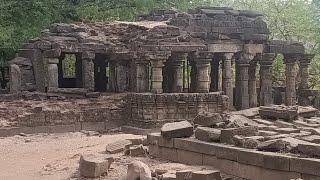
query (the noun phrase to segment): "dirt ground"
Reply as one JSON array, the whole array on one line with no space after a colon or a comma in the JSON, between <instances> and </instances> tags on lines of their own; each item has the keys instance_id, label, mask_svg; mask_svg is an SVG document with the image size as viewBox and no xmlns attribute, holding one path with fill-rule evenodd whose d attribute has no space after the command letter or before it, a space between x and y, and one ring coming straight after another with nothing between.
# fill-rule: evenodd
<instances>
[{"instance_id":1,"label":"dirt ground","mask_svg":"<svg viewBox=\"0 0 320 180\"><path fill-rule=\"evenodd\" d=\"M104 153L106 144L120 140L143 137L129 134L108 134L100 136L88 136L80 132L75 133L53 134L43 134L9 137L0 139L0 179L9 180L85 180L79 177L78 169L80 156L82 154L89 154ZM152 169L158 168L173 171L187 169L191 168L183 164L171 163L155 159L147 158L133 158L126 156L122 153L114 155L115 160L110 169L108 176L99 178L103 180L124 180L126 175L127 166L133 159L137 159L147 164ZM191 169L213 169L210 167L198 166Z\"/></svg>"}]
</instances>

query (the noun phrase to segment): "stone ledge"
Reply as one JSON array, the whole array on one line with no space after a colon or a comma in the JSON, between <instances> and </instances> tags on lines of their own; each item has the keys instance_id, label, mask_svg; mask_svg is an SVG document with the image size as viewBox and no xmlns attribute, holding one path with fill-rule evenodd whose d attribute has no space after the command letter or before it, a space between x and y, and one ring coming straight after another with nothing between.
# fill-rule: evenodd
<instances>
[{"instance_id":1,"label":"stone ledge","mask_svg":"<svg viewBox=\"0 0 320 180\"><path fill-rule=\"evenodd\" d=\"M302 176L306 179L320 179L320 173L318 170L320 167L320 159L304 158L298 158L278 153L257 151L233 147L228 145L204 142L189 138L174 138L173 148L163 147L169 145L161 144L162 145L156 144L150 145L150 155L169 160L182 163L196 165L200 165L200 160L203 165L208 165L217 167L223 172L239 177L249 179L269 180L271 176L273 180L294 179L301 178ZM158 134L153 135L148 135L148 141L155 137L157 141L163 137Z\"/></svg>"}]
</instances>

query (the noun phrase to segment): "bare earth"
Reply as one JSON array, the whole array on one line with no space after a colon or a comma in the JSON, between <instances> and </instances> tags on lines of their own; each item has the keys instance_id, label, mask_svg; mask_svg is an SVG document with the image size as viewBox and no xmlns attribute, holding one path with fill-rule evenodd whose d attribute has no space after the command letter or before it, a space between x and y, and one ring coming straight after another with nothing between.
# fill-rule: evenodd
<instances>
[{"instance_id":1,"label":"bare earth","mask_svg":"<svg viewBox=\"0 0 320 180\"><path fill-rule=\"evenodd\" d=\"M0 179L9 180L84 180L84 178L80 178L78 173L79 159L81 154L89 154L104 153L104 151L106 144L120 140L126 139L130 139L134 137L143 137L129 134L119 134L96 136L87 136L80 132L75 133L53 134L43 134L23 136L17 136L0 139ZM112 165L109 173L107 177L101 177L102 180L124 180L126 175L127 166L133 159L137 159L147 164L152 169L158 168L162 169L166 169L173 172L177 170L190 169L191 167L181 164L167 162L149 158L133 158L126 156L123 153L114 155L115 161ZM198 166L200 167L192 167L192 169L211 169L211 167Z\"/></svg>"}]
</instances>

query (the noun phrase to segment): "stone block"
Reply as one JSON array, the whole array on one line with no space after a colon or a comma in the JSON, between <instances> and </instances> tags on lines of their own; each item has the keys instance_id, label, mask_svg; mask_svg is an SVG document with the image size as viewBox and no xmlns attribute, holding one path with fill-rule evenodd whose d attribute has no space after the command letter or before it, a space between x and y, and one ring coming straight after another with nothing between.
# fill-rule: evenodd
<instances>
[{"instance_id":1,"label":"stone block","mask_svg":"<svg viewBox=\"0 0 320 180\"><path fill-rule=\"evenodd\" d=\"M198 124L199 125L208 127L213 126L218 123L223 122L224 120L220 114L218 113L202 112L201 112L195 117L194 121L193 119L194 124Z\"/></svg>"},{"instance_id":2,"label":"stone block","mask_svg":"<svg viewBox=\"0 0 320 180\"><path fill-rule=\"evenodd\" d=\"M320 170L319 172L320 164L320 159L308 158L294 158L294 157L290 159L290 171L298 172L300 173L313 175L318 176L320 176Z\"/></svg>"},{"instance_id":3,"label":"stone block","mask_svg":"<svg viewBox=\"0 0 320 180\"><path fill-rule=\"evenodd\" d=\"M92 155L82 155L80 159L80 164L79 168L80 176L91 178L95 178L107 173L110 166L113 161L113 158L107 158L102 156Z\"/></svg>"},{"instance_id":4,"label":"stone block","mask_svg":"<svg viewBox=\"0 0 320 180\"><path fill-rule=\"evenodd\" d=\"M198 171L192 172L192 179L190 180L222 180L220 173L220 171L216 170L201 170L203 171Z\"/></svg>"},{"instance_id":5,"label":"stone block","mask_svg":"<svg viewBox=\"0 0 320 180\"><path fill-rule=\"evenodd\" d=\"M290 171L290 161L291 157L290 156L282 155L278 153L275 153L265 152L263 158L264 161L263 166L265 168L277 170L286 171Z\"/></svg>"},{"instance_id":6,"label":"stone block","mask_svg":"<svg viewBox=\"0 0 320 180\"><path fill-rule=\"evenodd\" d=\"M167 138L174 138L185 137L189 137L193 135L193 126L187 121L182 121L180 122L168 123L164 124L162 128L161 127L161 132L162 136L166 137Z\"/></svg>"},{"instance_id":7,"label":"stone block","mask_svg":"<svg viewBox=\"0 0 320 180\"><path fill-rule=\"evenodd\" d=\"M277 119L284 119L288 121L292 121L298 117L298 108L290 106L276 105L272 105L274 106L262 106L259 108L259 112L260 116L264 118Z\"/></svg>"},{"instance_id":8,"label":"stone block","mask_svg":"<svg viewBox=\"0 0 320 180\"><path fill-rule=\"evenodd\" d=\"M273 122L261 119L253 119L253 121L257 122L257 123L266 125L271 126L276 124Z\"/></svg>"},{"instance_id":9,"label":"stone block","mask_svg":"<svg viewBox=\"0 0 320 180\"><path fill-rule=\"evenodd\" d=\"M217 159L217 157L212 155L210 155L202 154L203 158L203 163L201 164L206 165L216 167L218 162Z\"/></svg>"},{"instance_id":10,"label":"stone block","mask_svg":"<svg viewBox=\"0 0 320 180\"><path fill-rule=\"evenodd\" d=\"M182 171L177 171L176 174L176 179L179 180L191 180L192 176L192 170L180 170Z\"/></svg>"},{"instance_id":11,"label":"stone block","mask_svg":"<svg viewBox=\"0 0 320 180\"><path fill-rule=\"evenodd\" d=\"M301 178L304 180L320 180L320 176L316 176L308 174L301 174Z\"/></svg>"},{"instance_id":12,"label":"stone block","mask_svg":"<svg viewBox=\"0 0 320 180\"><path fill-rule=\"evenodd\" d=\"M216 155L219 158L226 159L230 160L237 161L237 155L238 151L244 149L242 148L235 147L224 145L219 145L221 146L217 146Z\"/></svg>"},{"instance_id":13,"label":"stone block","mask_svg":"<svg viewBox=\"0 0 320 180\"><path fill-rule=\"evenodd\" d=\"M109 153L114 154L119 153L125 150L126 147L131 145L132 143L131 141L127 140L123 140L119 141L112 143L106 145L106 152Z\"/></svg>"},{"instance_id":14,"label":"stone block","mask_svg":"<svg viewBox=\"0 0 320 180\"><path fill-rule=\"evenodd\" d=\"M259 130L258 135L265 137L266 136L273 136L279 134L277 132L271 131L267 131Z\"/></svg>"},{"instance_id":15,"label":"stone block","mask_svg":"<svg viewBox=\"0 0 320 180\"><path fill-rule=\"evenodd\" d=\"M103 131L105 128L105 123L103 122L82 122L82 130L93 131Z\"/></svg>"},{"instance_id":16,"label":"stone block","mask_svg":"<svg viewBox=\"0 0 320 180\"><path fill-rule=\"evenodd\" d=\"M199 140L200 140L208 142L216 141L220 141L220 138L221 130L212 128L204 127L198 127L195 131L195 137Z\"/></svg>"},{"instance_id":17,"label":"stone block","mask_svg":"<svg viewBox=\"0 0 320 180\"><path fill-rule=\"evenodd\" d=\"M284 151L286 147L287 142L286 144L284 141L277 139L273 140L271 140L259 143L257 147L258 150L263 151L268 151L275 152Z\"/></svg>"},{"instance_id":18,"label":"stone block","mask_svg":"<svg viewBox=\"0 0 320 180\"><path fill-rule=\"evenodd\" d=\"M297 120L292 123L294 124L298 127L303 127L318 128L320 125L318 124L316 124L305 122L301 120Z\"/></svg>"},{"instance_id":19,"label":"stone block","mask_svg":"<svg viewBox=\"0 0 320 180\"><path fill-rule=\"evenodd\" d=\"M157 145L149 145L149 155L153 157L161 158L161 147L160 147Z\"/></svg>"},{"instance_id":20,"label":"stone block","mask_svg":"<svg viewBox=\"0 0 320 180\"><path fill-rule=\"evenodd\" d=\"M145 156L146 154L146 152L143 146L141 145L137 145L129 147L130 154L132 157Z\"/></svg>"},{"instance_id":21,"label":"stone block","mask_svg":"<svg viewBox=\"0 0 320 180\"><path fill-rule=\"evenodd\" d=\"M76 125L74 124L70 125L62 125L48 126L48 133L62 133L71 132L75 132L76 130Z\"/></svg>"},{"instance_id":22,"label":"stone block","mask_svg":"<svg viewBox=\"0 0 320 180\"><path fill-rule=\"evenodd\" d=\"M230 115L232 116L228 116L227 121L229 121L229 124L225 127L232 128L236 128L250 126L258 126L259 124L252 120L242 115Z\"/></svg>"},{"instance_id":23,"label":"stone block","mask_svg":"<svg viewBox=\"0 0 320 180\"><path fill-rule=\"evenodd\" d=\"M178 162L178 156L177 149L171 148L161 147L161 156L164 160L165 159L175 162Z\"/></svg>"},{"instance_id":24,"label":"stone block","mask_svg":"<svg viewBox=\"0 0 320 180\"><path fill-rule=\"evenodd\" d=\"M243 164L253 165L256 166L263 167L264 163L264 156L265 152L261 152L253 150L250 150L242 149L237 151L237 159L236 161Z\"/></svg>"},{"instance_id":25,"label":"stone block","mask_svg":"<svg viewBox=\"0 0 320 180\"><path fill-rule=\"evenodd\" d=\"M248 136L252 136L256 135L258 131L258 127L254 126L246 126L248 127L233 128L225 129L221 130L221 132L220 141L225 143L232 144L233 144L233 138L235 135Z\"/></svg>"},{"instance_id":26,"label":"stone block","mask_svg":"<svg viewBox=\"0 0 320 180\"><path fill-rule=\"evenodd\" d=\"M310 156L313 156L320 157L320 145L318 144L308 143L310 144L298 144L297 149L297 151L301 153L302 154Z\"/></svg>"},{"instance_id":27,"label":"stone block","mask_svg":"<svg viewBox=\"0 0 320 180\"><path fill-rule=\"evenodd\" d=\"M151 133L147 135L148 143L153 145L157 145L163 147L173 148L174 146L174 139L168 139L164 137L162 137L160 133Z\"/></svg>"},{"instance_id":28,"label":"stone block","mask_svg":"<svg viewBox=\"0 0 320 180\"><path fill-rule=\"evenodd\" d=\"M209 155L216 155L217 149L217 147L221 144L209 143L205 142L194 139L186 139L176 138L174 144L175 148L188 151L196 152Z\"/></svg>"},{"instance_id":29,"label":"stone block","mask_svg":"<svg viewBox=\"0 0 320 180\"><path fill-rule=\"evenodd\" d=\"M200 153L192 152L190 151L180 150L178 148L177 153L178 162L185 164L194 165L202 165L203 161L203 155Z\"/></svg>"}]
</instances>

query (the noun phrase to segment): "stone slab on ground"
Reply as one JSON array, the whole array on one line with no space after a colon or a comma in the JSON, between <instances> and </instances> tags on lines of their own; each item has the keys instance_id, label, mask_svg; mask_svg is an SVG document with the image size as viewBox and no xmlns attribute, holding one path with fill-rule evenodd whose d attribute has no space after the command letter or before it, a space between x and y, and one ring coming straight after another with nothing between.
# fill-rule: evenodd
<instances>
[{"instance_id":1,"label":"stone slab on ground","mask_svg":"<svg viewBox=\"0 0 320 180\"><path fill-rule=\"evenodd\" d=\"M193 135L193 126L187 121L179 121L181 122L168 123L164 124L161 129L161 135L167 138L176 138L189 137Z\"/></svg>"},{"instance_id":2,"label":"stone slab on ground","mask_svg":"<svg viewBox=\"0 0 320 180\"><path fill-rule=\"evenodd\" d=\"M296 126L294 124L287 122L279 120L277 120L276 122L275 120L275 125L279 127L280 128L295 128Z\"/></svg>"},{"instance_id":3,"label":"stone slab on ground","mask_svg":"<svg viewBox=\"0 0 320 180\"><path fill-rule=\"evenodd\" d=\"M263 142L260 142L257 147L258 150L262 151L266 151L275 152L284 151L286 147L286 143L284 141L277 139L275 140L271 140Z\"/></svg>"},{"instance_id":4,"label":"stone slab on ground","mask_svg":"<svg viewBox=\"0 0 320 180\"><path fill-rule=\"evenodd\" d=\"M198 127L197 129L196 127L195 133L195 137L200 140L208 142L216 141L220 141L221 130L213 128L203 127Z\"/></svg>"},{"instance_id":5,"label":"stone slab on ground","mask_svg":"<svg viewBox=\"0 0 320 180\"><path fill-rule=\"evenodd\" d=\"M145 156L146 154L145 148L141 145L136 145L129 147L130 154L132 157Z\"/></svg>"},{"instance_id":6,"label":"stone slab on ground","mask_svg":"<svg viewBox=\"0 0 320 180\"><path fill-rule=\"evenodd\" d=\"M276 131L276 132L284 134L297 133L301 132L300 131L300 129L288 128L279 128L274 130Z\"/></svg>"},{"instance_id":7,"label":"stone slab on ground","mask_svg":"<svg viewBox=\"0 0 320 180\"><path fill-rule=\"evenodd\" d=\"M80 164L79 168L80 176L84 177L95 178L107 173L110 166L113 161L113 158L109 158L109 159L104 156L99 156L91 154L92 155L82 155L80 159Z\"/></svg>"},{"instance_id":8,"label":"stone slab on ground","mask_svg":"<svg viewBox=\"0 0 320 180\"><path fill-rule=\"evenodd\" d=\"M106 152L112 154L120 153L120 152L124 151L126 147L131 145L133 143L129 140L122 140L120 141L119 141L112 143L106 145Z\"/></svg>"},{"instance_id":9,"label":"stone slab on ground","mask_svg":"<svg viewBox=\"0 0 320 180\"><path fill-rule=\"evenodd\" d=\"M180 170L182 171L177 171L176 174L176 179L179 180L190 180L192 177L192 170Z\"/></svg>"},{"instance_id":10,"label":"stone slab on ground","mask_svg":"<svg viewBox=\"0 0 320 180\"><path fill-rule=\"evenodd\" d=\"M231 114L240 115L242 115L249 118L253 118L259 115L259 109L257 106L256 108L252 108L238 111L231 112Z\"/></svg>"},{"instance_id":11,"label":"stone slab on ground","mask_svg":"<svg viewBox=\"0 0 320 180\"><path fill-rule=\"evenodd\" d=\"M229 122L226 127L231 128L235 128L249 126L258 126L259 124L252 120L242 115L229 115L231 116L227 116L229 117L225 119Z\"/></svg>"},{"instance_id":12,"label":"stone slab on ground","mask_svg":"<svg viewBox=\"0 0 320 180\"><path fill-rule=\"evenodd\" d=\"M253 119L253 121L257 122L255 123L263 124L269 126L275 125L275 123L267 120L259 119Z\"/></svg>"},{"instance_id":13,"label":"stone slab on ground","mask_svg":"<svg viewBox=\"0 0 320 180\"><path fill-rule=\"evenodd\" d=\"M226 143L232 144L233 142L233 138L235 135L248 136L252 136L256 135L258 131L258 127L254 126L248 126L244 127L234 128L225 129L221 130L221 134L220 139L221 142Z\"/></svg>"},{"instance_id":14,"label":"stone slab on ground","mask_svg":"<svg viewBox=\"0 0 320 180\"><path fill-rule=\"evenodd\" d=\"M166 173L162 175L162 180L176 180L176 175L174 174L168 173Z\"/></svg>"},{"instance_id":15,"label":"stone slab on ground","mask_svg":"<svg viewBox=\"0 0 320 180\"><path fill-rule=\"evenodd\" d=\"M320 126L320 124L315 124L309 123L301 120L297 120L292 123L299 127L306 127L315 128L319 128Z\"/></svg>"},{"instance_id":16,"label":"stone slab on ground","mask_svg":"<svg viewBox=\"0 0 320 180\"><path fill-rule=\"evenodd\" d=\"M279 134L277 132L271 131L267 131L259 130L258 133L258 135L263 136L273 136Z\"/></svg>"},{"instance_id":17,"label":"stone slab on ground","mask_svg":"<svg viewBox=\"0 0 320 180\"><path fill-rule=\"evenodd\" d=\"M220 113L201 112L195 117L194 121L193 119L194 124L197 124L202 126L206 126L208 127L216 125L218 123L220 123L224 121L224 120L221 115Z\"/></svg>"},{"instance_id":18,"label":"stone slab on ground","mask_svg":"<svg viewBox=\"0 0 320 180\"><path fill-rule=\"evenodd\" d=\"M301 139L306 141L318 144L320 143L320 136L318 135L313 135L309 136L301 137Z\"/></svg>"},{"instance_id":19,"label":"stone slab on ground","mask_svg":"<svg viewBox=\"0 0 320 180\"><path fill-rule=\"evenodd\" d=\"M274 105L273 105L271 106L260 106L259 111L260 116L263 118L280 119L284 119L288 121L291 121L297 118L298 116L298 108L293 106Z\"/></svg>"},{"instance_id":20,"label":"stone slab on ground","mask_svg":"<svg viewBox=\"0 0 320 180\"><path fill-rule=\"evenodd\" d=\"M320 157L320 145L318 144L310 143L306 144L302 143L304 144L298 144L297 149L299 153L310 156Z\"/></svg>"}]
</instances>

